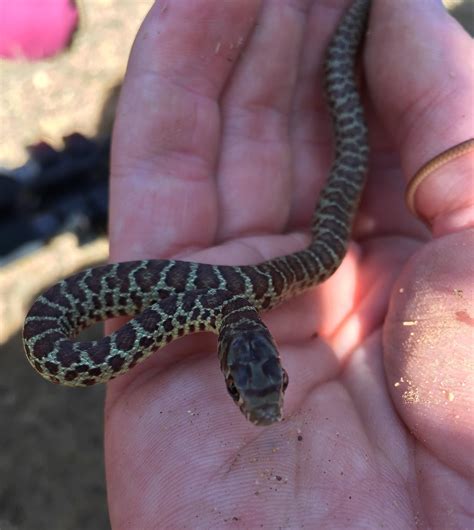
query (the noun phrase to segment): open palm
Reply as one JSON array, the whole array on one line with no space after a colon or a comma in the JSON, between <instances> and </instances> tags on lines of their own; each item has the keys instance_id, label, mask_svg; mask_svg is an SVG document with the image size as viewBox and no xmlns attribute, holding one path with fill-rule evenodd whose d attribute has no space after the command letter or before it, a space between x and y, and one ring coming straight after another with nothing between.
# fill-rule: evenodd
<instances>
[{"instance_id":1,"label":"open palm","mask_svg":"<svg viewBox=\"0 0 474 530\"><path fill-rule=\"evenodd\" d=\"M471 476L469 449L473 439L469 405L472 376L468 370L472 290L467 269L473 264L470 231L473 197L467 198L469 165L468 154L431 176L418 190L417 207L432 222L434 237L406 211L403 200L404 183L428 158L472 135L473 112L469 105L474 77L461 59L472 53L472 41L437 2L398 2L374 0L363 60L365 104L368 109L372 150L370 177L349 253L338 271L327 282L265 315L289 375L283 422L263 429L247 422L227 394L217 361L215 337L205 334L189 336L174 343L108 386L106 409L106 460L110 516L114 528L248 528L469 527L469 491ZM308 241L307 232L316 197L325 180L331 159L332 133L321 87L323 51L348 1L172 0L154 4L137 37L125 81L114 132L110 234L113 261L169 257L218 264L251 264L301 249Z\"/></svg>"}]
</instances>

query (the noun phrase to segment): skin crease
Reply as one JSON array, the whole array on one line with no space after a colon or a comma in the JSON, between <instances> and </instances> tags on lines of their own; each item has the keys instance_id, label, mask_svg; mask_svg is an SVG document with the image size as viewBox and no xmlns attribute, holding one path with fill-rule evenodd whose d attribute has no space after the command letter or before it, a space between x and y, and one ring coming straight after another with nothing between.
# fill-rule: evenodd
<instances>
[{"instance_id":1,"label":"skin crease","mask_svg":"<svg viewBox=\"0 0 474 530\"><path fill-rule=\"evenodd\" d=\"M473 136L473 108L472 40L435 0L374 0L362 64L372 150L369 180L349 253L339 271L325 283L264 317L277 342L290 382L285 398L285 421L264 429L249 424L229 398L217 362L215 337L197 334L174 343L108 386L105 414L105 451L110 518L114 529L239 528L467 528L471 526L472 472L472 329L474 313L472 306L473 220L472 153L450 163L425 180L417 192L417 209L432 220L433 234L409 214L403 202L404 185L423 163L448 147ZM328 173L332 142L331 129L321 87L321 61L327 42L348 1L284 0L275 1L169 0L155 4L142 26L133 49L118 110L113 140L110 232L112 261L170 257L221 264L253 263L303 247L316 196Z\"/></svg>"}]
</instances>

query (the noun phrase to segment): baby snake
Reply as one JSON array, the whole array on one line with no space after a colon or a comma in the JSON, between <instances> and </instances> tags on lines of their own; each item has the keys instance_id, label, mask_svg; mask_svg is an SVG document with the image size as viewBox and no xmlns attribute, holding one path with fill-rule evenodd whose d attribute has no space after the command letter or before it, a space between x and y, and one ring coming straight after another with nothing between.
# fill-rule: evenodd
<instances>
[{"instance_id":1,"label":"baby snake","mask_svg":"<svg viewBox=\"0 0 474 530\"><path fill-rule=\"evenodd\" d=\"M52 382L70 386L86 386L107 381L128 371L155 351L181 336L200 331L211 331L218 334L218 355L228 391L246 417L256 425L267 425L281 419L284 393L288 380L273 339L259 315L260 311L271 309L285 300L327 279L339 266L345 254L366 174L368 155L367 131L354 77L354 64L357 50L365 32L370 0L355 0L344 16L328 48L325 67L326 87L336 138L335 158L326 184L320 195L312 223L312 240L307 249L251 266L220 266L172 260L146 260L112 264L86 270L54 285L35 301L26 318L23 333L24 346L29 362L41 375ZM71 339L91 323L120 315L135 317L117 331L97 341L76 342Z\"/></svg>"}]
</instances>

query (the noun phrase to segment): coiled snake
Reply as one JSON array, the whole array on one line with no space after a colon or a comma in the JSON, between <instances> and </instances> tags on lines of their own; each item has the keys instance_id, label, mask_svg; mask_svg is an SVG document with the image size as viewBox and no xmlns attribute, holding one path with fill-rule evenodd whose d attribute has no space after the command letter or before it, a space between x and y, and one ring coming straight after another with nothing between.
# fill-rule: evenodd
<instances>
[{"instance_id":1,"label":"coiled snake","mask_svg":"<svg viewBox=\"0 0 474 530\"><path fill-rule=\"evenodd\" d=\"M345 254L366 173L368 154L367 132L354 76L354 64L357 50L364 33L370 4L370 0L355 0L343 18L328 48L326 64L326 86L336 137L336 155L326 184L320 195L312 223L312 240L307 249L251 266L218 266L171 260L150 260L119 263L88 269L53 286L35 301L26 318L23 333L24 346L29 362L44 377L52 382L70 386L86 386L107 381L129 370L159 348L183 335L206 330L218 333L218 355L228 391L246 417L255 424L266 425L281 419L284 393L288 380L273 339L259 316L260 311L271 309L285 300L325 280L337 269ZM92 323L120 315L136 316L116 332L97 341L83 342L71 340L79 331Z\"/></svg>"}]
</instances>

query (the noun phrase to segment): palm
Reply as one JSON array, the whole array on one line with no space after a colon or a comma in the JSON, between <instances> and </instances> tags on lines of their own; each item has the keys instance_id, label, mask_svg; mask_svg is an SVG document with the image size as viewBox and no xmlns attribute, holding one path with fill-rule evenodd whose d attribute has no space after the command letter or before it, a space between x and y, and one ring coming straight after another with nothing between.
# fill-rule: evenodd
<instances>
[{"instance_id":1,"label":"palm","mask_svg":"<svg viewBox=\"0 0 474 530\"><path fill-rule=\"evenodd\" d=\"M405 212L401 192L403 185L396 156L374 115L369 126L375 139L371 175L354 242L343 265L328 282L269 314L266 320L276 339L290 378L285 405L285 421L270 428L257 428L246 422L228 396L218 367L214 336L190 336L175 343L109 386L106 420L106 450L111 518L117 527L223 527L226 521L249 527L305 527L374 525L405 527L418 518L425 525L440 507L443 484L431 480L443 473L457 487L444 496L453 504L466 496L462 453L450 458L448 431L435 443L426 442L441 415L440 406L414 412L409 406L414 384L423 391L423 381L416 380L419 367L412 367L394 345L407 344L406 330L399 322L411 322L408 311L416 282L424 281L426 275L419 263L440 253L433 243L422 249L425 232ZM249 36L258 9L252 2L229 4L225 9L204 0L196 13L190 3L173 2L166 11L156 7L142 29L126 82L115 133L111 237L113 257L119 260L173 255L196 261L233 264L253 263L302 248L315 197L326 176L330 158L331 134L319 89L321 55L327 38L341 12L315 4L303 12L276 8L274 3L263 4L256 32ZM399 72L389 79L380 74L382 56L374 14L371 38L367 45L368 85L378 115L382 108L385 127L404 118L395 101ZM184 23L212 12L215 22L204 36ZM184 52L172 58L156 50L164 43ZM239 42L246 46L242 59L236 63ZM400 284L392 293L391 309L387 316L390 294L397 277ZM382 326L385 318L385 359L382 346ZM388 38L385 54L395 53ZM404 266L414 252L421 257ZM429 487L420 488L420 472ZM464 438L456 450L468 449ZM449 247L460 243L440 240ZM412 159L415 167L425 160Z\"/></svg>"}]
</instances>

